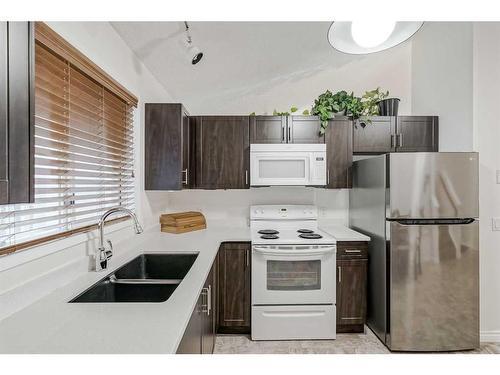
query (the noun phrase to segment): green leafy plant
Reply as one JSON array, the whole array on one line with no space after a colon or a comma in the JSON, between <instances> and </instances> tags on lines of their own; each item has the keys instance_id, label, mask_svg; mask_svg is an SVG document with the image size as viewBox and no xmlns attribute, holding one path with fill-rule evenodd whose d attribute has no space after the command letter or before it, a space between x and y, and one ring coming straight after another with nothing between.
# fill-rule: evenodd
<instances>
[{"instance_id":1,"label":"green leafy plant","mask_svg":"<svg viewBox=\"0 0 500 375\"><path fill-rule=\"evenodd\" d=\"M276 116L287 116L298 111L298 108L296 106L292 106L289 111L281 112L279 112L275 109L274 108L273 115Z\"/></svg>"},{"instance_id":2,"label":"green leafy plant","mask_svg":"<svg viewBox=\"0 0 500 375\"><path fill-rule=\"evenodd\" d=\"M354 119L358 119L363 113L363 104L360 98L355 96L352 92L349 95L346 91L342 90L334 94L329 89L326 92L318 96L313 105L311 112L314 115L318 115L320 119L321 123L320 133L323 135L328 125L328 120L334 118L335 114L342 113L340 114L352 116Z\"/></svg>"},{"instance_id":3,"label":"green leafy plant","mask_svg":"<svg viewBox=\"0 0 500 375\"><path fill-rule=\"evenodd\" d=\"M375 89L370 91L366 91L364 95L362 96L361 100L363 104L364 109L363 110L363 116L374 116L379 114L379 108L378 103L389 96L389 91L384 92L380 91L380 86Z\"/></svg>"}]
</instances>

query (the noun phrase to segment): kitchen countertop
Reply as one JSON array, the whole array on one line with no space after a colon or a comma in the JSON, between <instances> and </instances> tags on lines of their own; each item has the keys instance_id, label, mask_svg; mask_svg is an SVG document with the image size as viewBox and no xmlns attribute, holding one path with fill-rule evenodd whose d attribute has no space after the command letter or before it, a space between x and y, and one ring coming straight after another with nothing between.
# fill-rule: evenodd
<instances>
[{"instance_id":1,"label":"kitchen countertop","mask_svg":"<svg viewBox=\"0 0 500 375\"><path fill-rule=\"evenodd\" d=\"M59 288L45 297L0 322L0 353L175 353L185 330L202 288L221 243L235 241L250 241L250 231L248 227L239 228L211 227L205 230L181 234L160 233L157 227L123 243L114 245L121 250L112 258L110 268L103 272L87 272L72 282ZM66 303L70 300L107 275L138 255L146 252L199 252L197 259L186 276L169 299L161 303ZM340 241L366 241L370 239L346 227L335 225L320 227Z\"/></svg>"},{"instance_id":2,"label":"kitchen countertop","mask_svg":"<svg viewBox=\"0 0 500 375\"><path fill-rule=\"evenodd\" d=\"M320 229L334 237L338 242L345 241L370 241L370 237L367 236L349 228L345 226L339 225L332 225L328 224L322 225L320 223L319 227Z\"/></svg>"}]
</instances>

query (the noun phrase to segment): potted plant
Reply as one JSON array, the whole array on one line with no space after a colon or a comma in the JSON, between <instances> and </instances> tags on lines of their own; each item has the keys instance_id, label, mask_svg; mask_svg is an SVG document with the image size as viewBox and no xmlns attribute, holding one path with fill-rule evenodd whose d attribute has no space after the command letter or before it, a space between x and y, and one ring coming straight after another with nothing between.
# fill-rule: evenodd
<instances>
[{"instance_id":1,"label":"potted plant","mask_svg":"<svg viewBox=\"0 0 500 375\"><path fill-rule=\"evenodd\" d=\"M355 96L352 92L349 94L343 90L333 94L329 89L326 92L318 96L313 105L311 112L312 115L318 115L321 122L320 134L324 134L330 119L334 118L335 114L339 114L351 116L356 120L363 114L363 106L362 99Z\"/></svg>"},{"instance_id":2,"label":"potted plant","mask_svg":"<svg viewBox=\"0 0 500 375\"><path fill-rule=\"evenodd\" d=\"M364 108L363 113L364 116L373 116L380 115L380 108L379 103L386 99L389 95L389 91L383 92L380 91L380 87L377 87L376 89L368 91L362 96L362 100Z\"/></svg>"},{"instance_id":3,"label":"potted plant","mask_svg":"<svg viewBox=\"0 0 500 375\"><path fill-rule=\"evenodd\" d=\"M398 108L400 100L399 98L388 98L389 94L389 91L384 92L380 92L380 88L375 89L377 90L367 91L363 97L373 110L375 109L375 104L378 108L377 113L373 113L373 116L377 114L382 116L398 116Z\"/></svg>"}]
</instances>

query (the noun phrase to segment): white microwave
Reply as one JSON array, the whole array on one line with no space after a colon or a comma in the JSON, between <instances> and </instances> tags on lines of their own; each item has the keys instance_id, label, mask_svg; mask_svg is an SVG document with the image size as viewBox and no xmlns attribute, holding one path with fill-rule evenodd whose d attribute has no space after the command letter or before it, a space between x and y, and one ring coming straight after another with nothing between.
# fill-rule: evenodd
<instances>
[{"instance_id":1,"label":"white microwave","mask_svg":"<svg viewBox=\"0 0 500 375\"><path fill-rule=\"evenodd\" d=\"M250 144L250 186L322 186L326 185L326 144Z\"/></svg>"}]
</instances>

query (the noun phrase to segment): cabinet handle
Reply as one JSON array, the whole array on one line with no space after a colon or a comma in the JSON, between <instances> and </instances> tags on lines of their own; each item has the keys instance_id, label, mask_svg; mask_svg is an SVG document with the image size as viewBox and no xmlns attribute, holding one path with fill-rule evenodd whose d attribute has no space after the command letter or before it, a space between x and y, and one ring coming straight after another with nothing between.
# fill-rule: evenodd
<instances>
[{"instance_id":1,"label":"cabinet handle","mask_svg":"<svg viewBox=\"0 0 500 375\"><path fill-rule=\"evenodd\" d=\"M207 295L207 314L209 317L212 307L212 296L211 289L212 291L211 284L208 286Z\"/></svg>"},{"instance_id":2,"label":"cabinet handle","mask_svg":"<svg viewBox=\"0 0 500 375\"><path fill-rule=\"evenodd\" d=\"M202 293L202 301L201 312L204 313L209 313L208 306L208 301L209 289L205 287L202 289L201 295Z\"/></svg>"},{"instance_id":3,"label":"cabinet handle","mask_svg":"<svg viewBox=\"0 0 500 375\"><path fill-rule=\"evenodd\" d=\"M399 147L403 147L403 135L401 132L399 135L400 139L399 143Z\"/></svg>"},{"instance_id":4,"label":"cabinet handle","mask_svg":"<svg viewBox=\"0 0 500 375\"><path fill-rule=\"evenodd\" d=\"M391 134L390 139L390 148L394 148L395 147L394 144L394 139L395 135L393 134Z\"/></svg>"},{"instance_id":5,"label":"cabinet handle","mask_svg":"<svg viewBox=\"0 0 500 375\"><path fill-rule=\"evenodd\" d=\"M245 170L245 184L247 187L248 183L248 170Z\"/></svg>"},{"instance_id":6,"label":"cabinet handle","mask_svg":"<svg viewBox=\"0 0 500 375\"><path fill-rule=\"evenodd\" d=\"M358 249L351 250L345 249L345 251L344 249L345 253L361 253L361 250L356 250Z\"/></svg>"},{"instance_id":7,"label":"cabinet handle","mask_svg":"<svg viewBox=\"0 0 500 375\"><path fill-rule=\"evenodd\" d=\"M287 127L288 133L288 142L291 142L291 128L289 127Z\"/></svg>"},{"instance_id":8,"label":"cabinet handle","mask_svg":"<svg viewBox=\"0 0 500 375\"><path fill-rule=\"evenodd\" d=\"M281 138L283 144L285 141L285 126L282 126L281 129Z\"/></svg>"},{"instance_id":9,"label":"cabinet handle","mask_svg":"<svg viewBox=\"0 0 500 375\"><path fill-rule=\"evenodd\" d=\"M188 183L188 170L187 168L182 171L182 172L184 175L184 180L183 178L182 183L187 185Z\"/></svg>"},{"instance_id":10,"label":"cabinet handle","mask_svg":"<svg viewBox=\"0 0 500 375\"><path fill-rule=\"evenodd\" d=\"M330 183L330 172L328 168L327 170L327 185L331 184Z\"/></svg>"},{"instance_id":11,"label":"cabinet handle","mask_svg":"<svg viewBox=\"0 0 500 375\"><path fill-rule=\"evenodd\" d=\"M248 269L249 265L249 250L246 250L245 254L246 260L246 266Z\"/></svg>"},{"instance_id":12,"label":"cabinet handle","mask_svg":"<svg viewBox=\"0 0 500 375\"><path fill-rule=\"evenodd\" d=\"M341 268L342 267L338 266L338 280L340 284L342 280L341 272Z\"/></svg>"}]
</instances>

